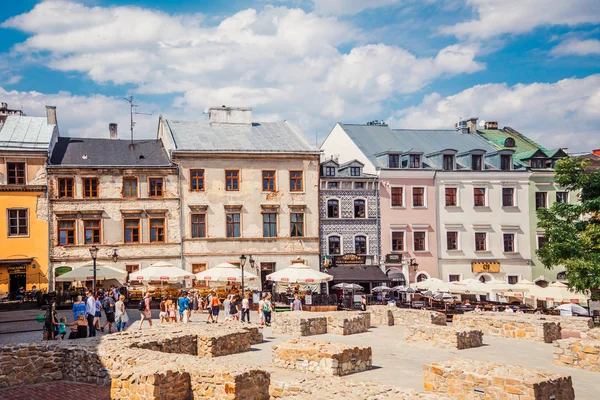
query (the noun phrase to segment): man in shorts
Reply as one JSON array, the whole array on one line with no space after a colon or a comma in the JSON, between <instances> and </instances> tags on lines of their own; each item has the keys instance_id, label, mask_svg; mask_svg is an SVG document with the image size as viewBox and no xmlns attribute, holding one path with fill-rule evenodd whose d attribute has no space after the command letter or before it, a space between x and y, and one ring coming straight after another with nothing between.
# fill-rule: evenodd
<instances>
[{"instance_id":1,"label":"man in shorts","mask_svg":"<svg viewBox=\"0 0 600 400\"><path fill-rule=\"evenodd\" d=\"M218 297L215 293L212 293L210 304L210 318L212 321L212 323L217 323L218 321L219 309L220 305L220 301Z\"/></svg>"},{"instance_id":2,"label":"man in shorts","mask_svg":"<svg viewBox=\"0 0 600 400\"><path fill-rule=\"evenodd\" d=\"M142 329L142 325L145 318L148 322L150 327L152 327L151 313L150 304L150 292L146 291L144 298L144 302L145 306L144 310L140 310L141 314L141 317L139 325L139 329Z\"/></svg>"},{"instance_id":3,"label":"man in shorts","mask_svg":"<svg viewBox=\"0 0 600 400\"><path fill-rule=\"evenodd\" d=\"M168 310L167 306L167 302L164 296L161 299L160 306L159 323L162 324L165 322L169 322Z\"/></svg>"}]
</instances>

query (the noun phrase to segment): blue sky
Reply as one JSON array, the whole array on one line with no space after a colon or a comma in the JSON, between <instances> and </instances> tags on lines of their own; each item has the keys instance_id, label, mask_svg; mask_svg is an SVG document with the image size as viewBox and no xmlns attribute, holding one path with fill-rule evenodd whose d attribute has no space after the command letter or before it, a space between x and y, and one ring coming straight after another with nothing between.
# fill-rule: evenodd
<instances>
[{"instance_id":1,"label":"blue sky","mask_svg":"<svg viewBox=\"0 0 600 400\"><path fill-rule=\"evenodd\" d=\"M476 116L513 127L549 147L566 147L575 152L600 147L600 2L596 0L374 0L238 0L223 2L199 0L162 1L156 0L23 0L5 4L0 11L0 100L31 115L43 115L45 103L57 105L62 135L106 136L108 122L119 122L121 135L128 131L128 104L121 98L134 94L142 110L154 115L137 117L136 137L154 136L158 114L180 119L202 119L205 108L216 105L252 106L255 121L292 120L310 136L324 137L336 122L362 123L375 119L386 120L391 126L409 128L451 128L460 117Z\"/></svg>"}]
</instances>

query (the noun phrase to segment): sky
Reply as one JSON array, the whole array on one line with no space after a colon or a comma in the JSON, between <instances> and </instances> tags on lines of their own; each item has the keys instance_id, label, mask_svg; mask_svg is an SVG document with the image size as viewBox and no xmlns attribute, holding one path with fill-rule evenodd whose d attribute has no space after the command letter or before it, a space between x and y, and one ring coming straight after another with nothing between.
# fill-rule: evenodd
<instances>
[{"instance_id":1,"label":"sky","mask_svg":"<svg viewBox=\"0 0 600 400\"><path fill-rule=\"evenodd\" d=\"M45 114L45 105L56 105L61 136L108 137L108 123L118 121L120 138L129 138L129 105L123 97L134 96L138 112L134 134L137 139L155 137L159 114L171 119L204 120L207 107L224 105L253 108L253 120L265 122L290 120L318 143L338 122L357 123L383 119L393 128L452 128L460 118L476 117L514 128L549 148L566 148L575 153L600 148L600 0L179 0L22 0L7 2L0 9L0 100L32 116Z\"/></svg>"}]
</instances>

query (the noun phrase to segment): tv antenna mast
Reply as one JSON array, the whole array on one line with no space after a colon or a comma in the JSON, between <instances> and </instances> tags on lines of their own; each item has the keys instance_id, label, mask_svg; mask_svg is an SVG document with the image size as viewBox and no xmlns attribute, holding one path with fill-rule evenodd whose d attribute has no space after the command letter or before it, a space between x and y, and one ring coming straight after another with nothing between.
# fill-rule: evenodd
<instances>
[{"instance_id":1,"label":"tv antenna mast","mask_svg":"<svg viewBox=\"0 0 600 400\"><path fill-rule=\"evenodd\" d=\"M130 104L130 121L131 141L133 145L134 135L134 127L136 123L135 122L133 118L134 115L153 115L150 113L142 113L137 111L137 106L138 108L139 104L134 104L133 100L133 96L123 98Z\"/></svg>"}]
</instances>

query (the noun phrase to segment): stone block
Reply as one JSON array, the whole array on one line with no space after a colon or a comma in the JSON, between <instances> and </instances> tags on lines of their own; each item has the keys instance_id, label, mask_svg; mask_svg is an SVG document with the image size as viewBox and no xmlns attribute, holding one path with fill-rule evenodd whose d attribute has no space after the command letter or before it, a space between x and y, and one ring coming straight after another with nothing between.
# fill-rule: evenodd
<instances>
[{"instance_id":1,"label":"stone block","mask_svg":"<svg viewBox=\"0 0 600 400\"><path fill-rule=\"evenodd\" d=\"M405 328L405 338L406 342L430 345L435 347L450 348L461 350L471 348L483 346L483 334L480 330L458 329L451 327L446 327L431 325L412 325Z\"/></svg>"},{"instance_id":2,"label":"stone block","mask_svg":"<svg viewBox=\"0 0 600 400\"><path fill-rule=\"evenodd\" d=\"M296 311L292 312L274 313L272 320L272 331L274 334L278 334L302 336L308 336L328 333L327 332L327 318L326 314L320 313L301 311Z\"/></svg>"},{"instance_id":3,"label":"stone block","mask_svg":"<svg viewBox=\"0 0 600 400\"><path fill-rule=\"evenodd\" d=\"M552 320L542 317L525 314L526 315L520 315L501 313L472 313L459 314L453 315L453 326L458 329L472 329L481 330L484 335L529 341L550 343L561 338L561 322L556 319Z\"/></svg>"},{"instance_id":4,"label":"stone block","mask_svg":"<svg viewBox=\"0 0 600 400\"><path fill-rule=\"evenodd\" d=\"M339 311L327 313L327 333L343 335L348 335L367 332L371 324L370 319L371 314L367 312Z\"/></svg>"},{"instance_id":5,"label":"stone block","mask_svg":"<svg viewBox=\"0 0 600 400\"><path fill-rule=\"evenodd\" d=\"M372 326L393 326L394 322L393 309L389 306L378 305L376 306L368 306L367 311L371 313L370 320Z\"/></svg>"},{"instance_id":6,"label":"stone block","mask_svg":"<svg viewBox=\"0 0 600 400\"><path fill-rule=\"evenodd\" d=\"M553 354L555 365L565 366L582 369L594 372L600 372L600 340L588 340L573 338L568 339L558 340L553 343L554 349Z\"/></svg>"},{"instance_id":7,"label":"stone block","mask_svg":"<svg viewBox=\"0 0 600 400\"><path fill-rule=\"evenodd\" d=\"M447 325L445 314L440 312L427 310L406 309L394 307L391 307L393 315L394 325L400 325L404 326L411 325L425 325L430 324L443 326Z\"/></svg>"}]
</instances>

